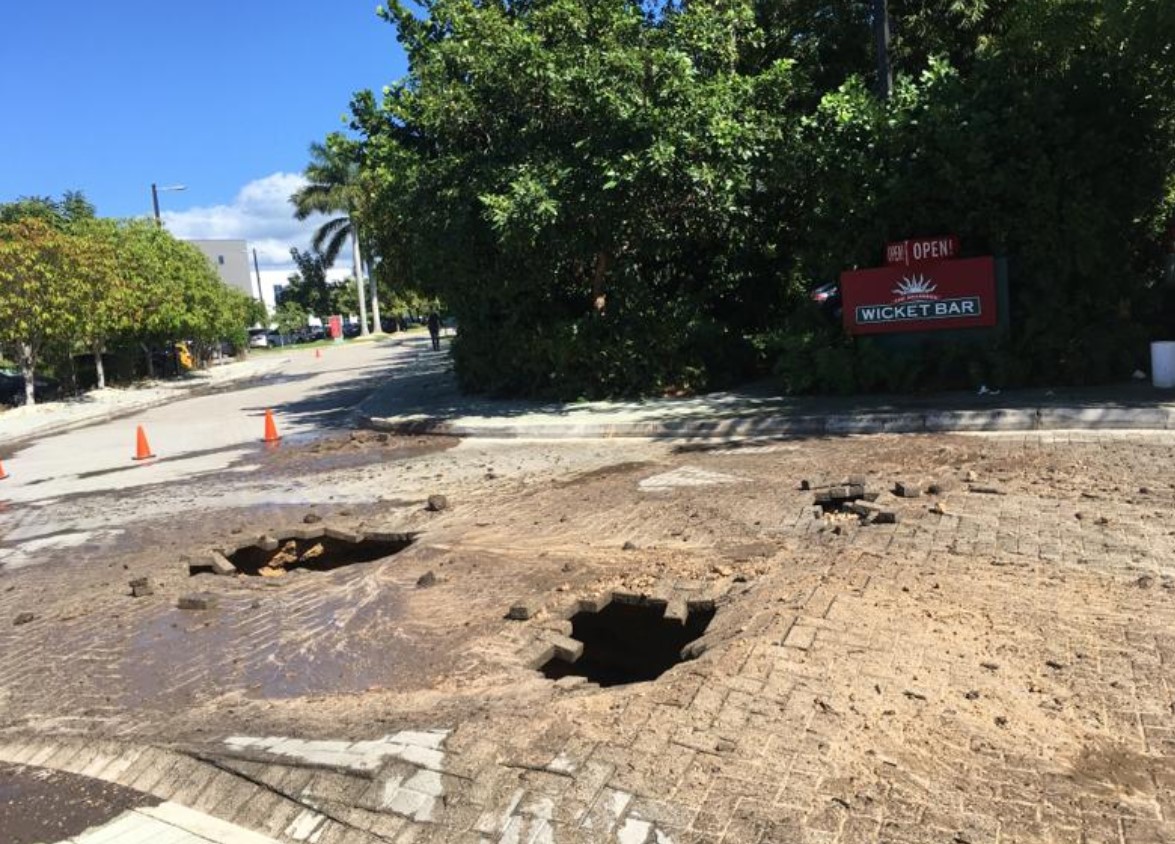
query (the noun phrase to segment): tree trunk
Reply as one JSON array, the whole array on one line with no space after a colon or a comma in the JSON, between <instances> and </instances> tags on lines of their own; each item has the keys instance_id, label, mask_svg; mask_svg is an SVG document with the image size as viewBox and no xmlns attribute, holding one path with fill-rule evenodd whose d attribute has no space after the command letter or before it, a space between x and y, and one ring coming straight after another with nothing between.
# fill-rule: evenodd
<instances>
[{"instance_id":1,"label":"tree trunk","mask_svg":"<svg viewBox=\"0 0 1175 844\"><path fill-rule=\"evenodd\" d=\"M103 345L100 341L93 344L93 352L95 360L95 364L97 381L97 389L105 389L106 385L106 381L102 354L103 350Z\"/></svg>"},{"instance_id":2,"label":"tree trunk","mask_svg":"<svg viewBox=\"0 0 1175 844\"><path fill-rule=\"evenodd\" d=\"M36 402L35 397L35 360L32 347L23 343L20 347L20 365L25 387L25 405L34 406Z\"/></svg>"},{"instance_id":3,"label":"tree trunk","mask_svg":"<svg viewBox=\"0 0 1175 844\"><path fill-rule=\"evenodd\" d=\"M383 333L378 292L378 284L370 275L370 270L367 277L371 287L371 296L373 327L373 333L378 334Z\"/></svg>"},{"instance_id":4,"label":"tree trunk","mask_svg":"<svg viewBox=\"0 0 1175 844\"><path fill-rule=\"evenodd\" d=\"M145 354L147 377L154 380L155 376L153 362L150 348L146 344L142 343L140 345Z\"/></svg>"},{"instance_id":5,"label":"tree trunk","mask_svg":"<svg viewBox=\"0 0 1175 844\"><path fill-rule=\"evenodd\" d=\"M370 332L367 321L367 314L365 288L362 273L362 262L356 227L352 219L351 234L354 272L357 290L361 327L361 336L368 336Z\"/></svg>"}]
</instances>

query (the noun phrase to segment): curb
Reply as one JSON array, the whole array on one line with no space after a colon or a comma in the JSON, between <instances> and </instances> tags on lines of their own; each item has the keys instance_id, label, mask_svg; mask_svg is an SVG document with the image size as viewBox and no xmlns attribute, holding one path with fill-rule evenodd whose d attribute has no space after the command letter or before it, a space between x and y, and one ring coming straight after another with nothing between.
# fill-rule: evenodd
<instances>
[{"instance_id":1,"label":"curb","mask_svg":"<svg viewBox=\"0 0 1175 844\"><path fill-rule=\"evenodd\" d=\"M388 433L513 439L518 438L551 439L600 439L627 437L655 439L721 439L863 435L887 433L937 433L1024 432L1054 430L1175 430L1175 405L1146 408L1104 408L1054 407L1030 409L996 408L989 410L970 410L813 415L766 416L727 420L701 419L639 422L489 425L436 418L401 419L396 417L375 417L361 412L355 417L359 426Z\"/></svg>"},{"instance_id":2,"label":"curb","mask_svg":"<svg viewBox=\"0 0 1175 844\"><path fill-rule=\"evenodd\" d=\"M270 368L238 377L228 378L215 385L195 385L189 388L177 391L173 394L111 408L80 419L76 419L45 425L16 436L6 444L12 447L20 447L32 440L112 421L142 411L190 398L195 391L206 388L215 389L225 386L265 378L279 371L281 367L276 365ZM277 364L284 364L290 362L288 357L274 362Z\"/></svg>"}]
</instances>

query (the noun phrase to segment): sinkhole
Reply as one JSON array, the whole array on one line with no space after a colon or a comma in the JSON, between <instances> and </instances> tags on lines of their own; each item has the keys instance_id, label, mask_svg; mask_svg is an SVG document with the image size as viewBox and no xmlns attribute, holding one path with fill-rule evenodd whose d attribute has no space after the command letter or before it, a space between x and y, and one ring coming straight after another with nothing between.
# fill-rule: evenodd
<instances>
[{"instance_id":1,"label":"sinkhole","mask_svg":"<svg viewBox=\"0 0 1175 844\"><path fill-rule=\"evenodd\" d=\"M377 537L341 537L328 534L312 538L288 537L240 548L226 557L238 573L249 576L280 577L293 570L328 571L352 565L375 561L400 553L416 541L415 534L383 534ZM192 575L216 570L212 566L192 565L189 570Z\"/></svg>"},{"instance_id":2,"label":"sinkhole","mask_svg":"<svg viewBox=\"0 0 1175 844\"><path fill-rule=\"evenodd\" d=\"M632 604L614 601L598 612L581 611L572 616L572 638L584 645L582 655L572 663L557 655L539 669L548 679L555 680L569 676L580 676L603 687L653 681L670 668L686 659L682 654L684 648L704 633L714 616L714 609L696 609L689 612L686 621L664 618L665 605L658 603Z\"/></svg>"}]
</instances>

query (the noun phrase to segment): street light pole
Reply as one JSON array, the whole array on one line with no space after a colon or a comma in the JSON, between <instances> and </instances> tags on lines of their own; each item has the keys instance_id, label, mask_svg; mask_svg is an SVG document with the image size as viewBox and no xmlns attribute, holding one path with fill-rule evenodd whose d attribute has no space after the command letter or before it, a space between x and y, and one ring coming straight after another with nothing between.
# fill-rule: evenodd
<instances>
[{"instance_id":1,"label":"street light pole","mask_svg":"<svg viewBox=\"0 0 1175 844\"><path fill-rule=\"evenodd\" d=\"M159 191L181 191L186 190L186 185L175 185L159 187L156 183L152 183L151 187L154 215L157 226L162 228L162 224L160 210L158 195Z\"/></svg>"}]
</instances>

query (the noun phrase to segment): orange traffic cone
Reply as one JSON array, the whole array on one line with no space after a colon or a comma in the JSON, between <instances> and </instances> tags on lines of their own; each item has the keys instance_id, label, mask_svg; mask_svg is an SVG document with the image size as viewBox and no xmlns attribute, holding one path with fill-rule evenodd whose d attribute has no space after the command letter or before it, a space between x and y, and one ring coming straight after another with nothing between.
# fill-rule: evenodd
<instances>
[{"instance_id":1,"label":"orange traffic cone","mask_svg":"<svg viewBox=\"0 0 1175 844\"><path fill-rule=\"evenodd\" d=\"M9 475L4 469L2 461L0 463L0 480L8 479Z\"/></svg>"},{"instance_id":2,"label":"orange traffic cone","mask_svg":"<svg viewBox=\"0 0 1175 844\"><path fill-rule=\"evenodd\" d=\"M151 452L143 425L137 426L136 443L136 453L133 459L139 461L154 458L155 454Z\"/></svg>"},{"instance_id":3,"label":"orange traffic cone","mask_svg":"<svg viewBox=\"0 0 1175 844\"><path fill-rule=\"evenodd\" d=\"M281 438L277 432L276 426L273 415L272 410L267 409L265 412L265 426L263 442L269 443L278 442Z\"/></svg>"}]
</instances>

